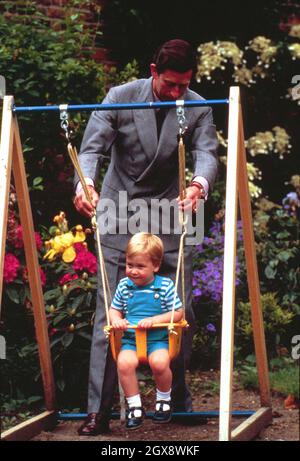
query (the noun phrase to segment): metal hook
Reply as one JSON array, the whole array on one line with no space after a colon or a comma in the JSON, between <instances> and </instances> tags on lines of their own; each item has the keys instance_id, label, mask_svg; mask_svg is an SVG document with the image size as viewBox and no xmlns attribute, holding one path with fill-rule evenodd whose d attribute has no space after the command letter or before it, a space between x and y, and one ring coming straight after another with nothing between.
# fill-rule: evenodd
<instances>
[{"instance_id":1,"label":"metal hook","mask_svg":"<svg viewBox=\"0 0 300 461\"><path fill-rule=\"evenodd\" d=\"M70 133L71 135L69 124L69 115L67 110L68 108L68 104L61 104L60 106L59 104L60 116L61 124L61 128L65 131L65 135L68 142L70 141Z\"/></svg>"},{"instance_id":2,"label":"metal hook","mask_svg":"<svg viewBox=\"0 0 300 461\"><path fill-rule=\"evenodd\" d=\"M176 103L176 112L178 120L179 128L179 136L182 137L185 133L188 127L187 128L186 121L184 107L184 100L177 100Z\"/></svg>"}]
</instances>

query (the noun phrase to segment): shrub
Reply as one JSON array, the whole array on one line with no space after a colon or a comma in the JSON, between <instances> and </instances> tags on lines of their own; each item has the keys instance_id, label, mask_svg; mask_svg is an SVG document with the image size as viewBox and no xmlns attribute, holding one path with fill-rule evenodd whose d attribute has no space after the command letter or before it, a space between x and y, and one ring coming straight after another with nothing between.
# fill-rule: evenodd
<instances>
[{"instance_id":1,"label":"shrub","mask_svg":"<svg viewBox=\"0 0 300 461\"><path fill-rule=\"evenodd\" d=\"M274 355L276 351L277 341L277 336L285 332L286 327L292 320L295 314L279 306L275 293L267 293L261 296L261 301L267 349L270 355ZM239 302L237 307L236 330L236 340L238 347L240 347L244 354L249 353L253 350L253 331L251 319L251 306L249 302Z\"/></svg>"},{"instance_id":2,"label":"shrub","mask_svg":"<svg viewBox=\"0 0 300 461\"><path fill-rule=\"evenodd\" d=\"M65 214L62 212L54 218L56 225L50 228L50 239L45 241L47 251L44 257L46 261L44 267L49 283L46 288L44 296L45 301L53 362L56 383L60 392L59 397L63 398L64 404L78 403L78 399L86 385L92 328L92 318L95 307L97 262L95 256L87 249L86 237L91 231L87 228L84 232L82 226L78 225L69 230Z\"/></svg>"},{"instance_id":3,"label":"shrub","mask_svg":"<svg viewBox=\"0 0 300 461\"><path fill-rule=\"evenodd\" d=\"M16 105L44 105L68 102L77 104L101 101L110 85L122 83L135 77L137 73L137 62L129 63L120 74L116 68L108 68L93 59L95 38L84 26L80 18L73 13L72 6L78 4L78 0L71 0L66 7L66 16L57 30L50 29L48 18L36 8L35 2L23 2L23 15L10 15L10 8L14 8L16 2L6 2L7 12L0 16L0 31L1 37L0 50L1 74L6 77L7 93L14 95ZM41 241L41 235L37 233L37 241L42 283L44 291L55 374L59 398L65 395L67 404L77 399L83 387L85 393L90 345L91 319L94 307L96 279L95 272L95 255L85 254L88 250L78 244L76 250L76 264L67 263L60 258L50 261L43 260L45 249ZM3 316L2 329L7 341L7 359L3 367L5 371L1 383L1 392L15 399L21 391L25 398L33 394L42 395L39 364L36 346L32 311L23 250L22 231L19 220L15 193L12 186L10 197L11 205L9 220L4 273ZM58 226L47 229L50 219L61 209L66 210L71 221L79 218L72 204L73 186L73 168L66 152L66 143L60 127L59 114L40 113L18 116L35 226L40 229L44 239L51 239ZM77 146L89 114L81 112L72 116L72 127L75 134L74 142ZM94 261L94 266L85 263Z\"/></svg>"},{"instance_id":4,"label":"shrub","mask_svg":"<svg viewBox=\"0 0 300 461\"><path fill-rule=\"evenodd\" d=\"M43 228L43 240L37 233L38 248L50 342L56 384L58 389L58 399L66 405L77 405L84 392L87 380L93 313L95 309L97 260L94 254L89 251L86 241L91 231L78 225L69 230L65 214L62 212L54 218L55 225L47 229ZM9 223L8 242L10 250L5 259L4 298L4 332L7 342L7 359L4 365L5 374L1 384L1 392L14 398L21 392L27 398L33 390L42 393L40 382L40 371L33 322L33 315L23 250L22 229L18 221L10 217Z\"/></svg>"},{"instance_id":5,"label":"shrub","mask_svg":"<svg viewBox=\"0 0 300 461\"><path fill-rule=\"evenodd\" d=\"M93 59L95 51L94 37L81 20L72 10L73 0L66 7L66 15L58 30L51 29L48 19L42 12L38 11L35 2L26 2L27 14L18 15L4 14L0 16L0 31L1 39L0 50L1 74L5 76L7 84L7 93L14 95L16 105L42 105L68 103L76 104L101 102L110 85L134 77L137 72L136 63L129 64L119 76L116 68L109 69ZM35 221L40 224L47 222L60 209L64 209L71 217L75 215L71 198L73 194L73 169L66 153L66 143L60 127L59 114L40 113L22 114L18 116L28 176L28 182L31 189L31 199ZM72 122L75 135L74 143L78 144L90 113L81 112L72 114Z\"/></svg>"},{"instance_id":6,"label":"shrub","mask_svg":"<svg viewBox=\"0 0 300 461\"><path fill-rule=\"evenodd\" d=\"M294 208L290 211L265 199L260 199L257 203L254 219L254 224L262 305L268 353L272 357L276 356L278 346L290 347L291 337L297 333L300 308L299 288L300 284L299 257L299 223ZM209 229L208 236L204 238L203 244L196 247L196 253L194 259L193 284L193 303L197 321L197 329L193 344L194 356L194 363L207 368L219 363L221 331L221 308L223 285L224 213L221 209L215 216L215 220ZM251 312L249 298L241 222L238 222L237 231L236 300L236 335L235 339L236 353L239 358L244 357L253 351ZM217 198L222 187L220 182L214 193Z\"/></svg>"}]
</instances>

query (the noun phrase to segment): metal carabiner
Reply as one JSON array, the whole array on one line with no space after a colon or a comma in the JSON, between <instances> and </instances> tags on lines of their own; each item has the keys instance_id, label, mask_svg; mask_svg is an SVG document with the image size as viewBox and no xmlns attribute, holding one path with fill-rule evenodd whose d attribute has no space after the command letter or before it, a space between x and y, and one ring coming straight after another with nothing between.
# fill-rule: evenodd
<instances>
[{"instance_id":1,"label":"metal carabiner","mask_svg":"<svg viewBox=\"0 0 300 461\"><path fill-rule=\"evenodd\" d=\"M183 137L188 128L186 124L186 121L184 107L184 100L176 100L176 111L179 127L179 137Z\"/></svg>"},{"instance_id":2,"label":"metal carabiner","mask_svg":"<svg viewBox=\"0 0 300 461\"><path fill-rule=\"evenodd\" d=\"M70 133L71 135L69 124L69 115L67 110L68 108L68 104L61 104L60 106L59 104L60 116L61 124L61 128L65 131L65 135L68 142L70 142Z\"/></svg>"}]
</instances>

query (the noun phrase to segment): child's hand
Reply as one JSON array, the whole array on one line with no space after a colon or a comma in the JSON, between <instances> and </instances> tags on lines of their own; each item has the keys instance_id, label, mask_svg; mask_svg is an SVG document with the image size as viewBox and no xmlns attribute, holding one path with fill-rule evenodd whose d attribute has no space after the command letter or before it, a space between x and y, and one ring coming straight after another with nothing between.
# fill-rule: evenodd
<instances>
[{"instance_id":1,"label":"child's hand","mask_svg":"<svg viewBox=\"0 0 300 461\"><path fill-rule=\"evenodd\" d=\"M128 327L129 322L125 319L117 319L112 322L112 327L117 330L126 330Z\"/></svg>"},{"instance_id":2,"label":"child's hand","mask_svg":"<svg viewBox=\"0 0 300 461\"><path fill-rule=\"evenodd\" d=\"M141 328L147 329L152 327L152 326L154 322L153 323L153 318L146 318L144 319L143 319L138 322L138 326Z\"/></svg>"}]
</instances>

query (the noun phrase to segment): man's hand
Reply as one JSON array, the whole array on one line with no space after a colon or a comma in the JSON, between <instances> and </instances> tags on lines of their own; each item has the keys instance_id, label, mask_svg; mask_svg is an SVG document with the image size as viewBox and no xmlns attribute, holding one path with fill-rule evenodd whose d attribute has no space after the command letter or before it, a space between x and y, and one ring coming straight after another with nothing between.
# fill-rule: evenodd
<instances>
[{"instance_id":1,"label":"man's hand","mask_svg":"<svg viewBox=\"0 0 300 461\"><path fill-rule=\"evenodd\" d=\"M191 209L193 210L191 211L196 211L197 201L199 199L203 199L204 197L204 190L203 192L196 186L190 185L192 186L187 187L186 190L186 196L184 200L180 200L180 197L177 198L178 203L179 207L182 211L187 211Z\"/></svg>"},{"instance_id":2,"label":"man's hand","mask_svg":"<svg viewBox=\"0 0 300 461\"><path fill-rule=\"evenodd\" d=\"M75 197L73 201L75 207L78 212L90 218L91 218L96 207L97 203L99 199L99 195L96 191L93 186L89 185L87 187L91 199L92 205L89 202L86 198L85 194L83 189L80 190Z\"/></svg>"}]
</instances>

